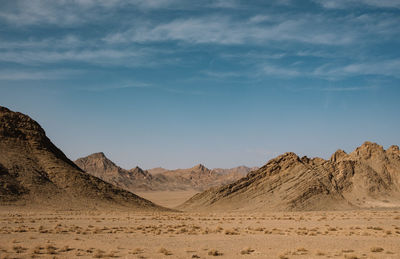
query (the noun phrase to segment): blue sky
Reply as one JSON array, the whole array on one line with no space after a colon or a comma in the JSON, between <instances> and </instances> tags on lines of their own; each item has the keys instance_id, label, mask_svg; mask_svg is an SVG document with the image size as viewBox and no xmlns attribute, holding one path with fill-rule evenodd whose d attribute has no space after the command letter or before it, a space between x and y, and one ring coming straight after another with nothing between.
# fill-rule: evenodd
<instances>
[{"instance_id":1,"label":"blue sky","mask_svg":"<svg viewBox=\"0 0 400 259\"><path fill-rule=\"evenodd\" d=\"M125 169L138 165L144 168L160 166L168 168L189 167L201 162L209 167L259 166L281 153L291 150L299 155L328 157L339 147L349 152L367 140L374 141L386 147L393 144L400 144L400 101L400 0L267 1L107 0L0 0L0 104L30 115L44 127L49 137L72 159L101 151Z\"/></svg>"}]
</instances>

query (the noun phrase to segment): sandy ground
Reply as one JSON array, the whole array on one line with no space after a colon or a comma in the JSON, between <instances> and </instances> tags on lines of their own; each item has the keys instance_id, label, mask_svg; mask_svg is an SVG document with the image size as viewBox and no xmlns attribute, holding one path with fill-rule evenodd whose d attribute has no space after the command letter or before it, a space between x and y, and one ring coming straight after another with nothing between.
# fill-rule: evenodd
<instances>
[{"instance_id":1,"label":"sandy ground","mask_svg":"<svg viewBox=\"0 0 400 259\"><path fill-rule=\"evenodd\" d=\"M211 258L215 256L226 258L400 258L400 211L363 211L329 212L267 213L240 214L236 213L152 213L81 211L69 211L49 212L12 210L0 208L0 258L165 258Z\"/></svg>"},{"instance_id":2,"label":"sandy ground","mask_svg":"<svg viewBox=\"0 0 400 259\"><path fill-rule=\"evenodd\" d=\"M168 191L146 192L135 192L135 195L136 194L155 203L169 208L173 208L183 203L191 197L198 193L198 192L191 190L187 191L172 191L174 192Z\"/></svg>"}]
</instances>

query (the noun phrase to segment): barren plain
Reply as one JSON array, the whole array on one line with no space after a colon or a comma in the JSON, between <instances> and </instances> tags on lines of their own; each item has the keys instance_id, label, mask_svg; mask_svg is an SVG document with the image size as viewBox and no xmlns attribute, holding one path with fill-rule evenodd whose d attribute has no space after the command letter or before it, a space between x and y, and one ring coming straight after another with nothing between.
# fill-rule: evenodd
<instances>
[{"instance_id":1,"label":"barren plain","mask_svg":"<svg viewBox=\"0 0 400 259\"><path fill-rule=\"evenodd\" d=\"M231 258L400 258L400 211L392 210L377 210L298 212L256 213L196 213L162 212L146 213L122 211L57 211L29 210L13 207L2 207L0 214L0 250L1 258L212 258L216 257Z\"/></svg>"}]
</instances>

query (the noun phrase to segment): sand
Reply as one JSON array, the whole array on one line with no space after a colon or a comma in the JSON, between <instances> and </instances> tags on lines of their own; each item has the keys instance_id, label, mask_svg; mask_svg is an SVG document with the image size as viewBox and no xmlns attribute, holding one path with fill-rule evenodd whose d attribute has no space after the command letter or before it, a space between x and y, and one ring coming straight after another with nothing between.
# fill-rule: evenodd
<instances>
[{"instance_id":1,"label":"sand","mask_svg":"<svg viewBox=\"0 0 400 259\"><path fill-rule=\"evenodd\" d=\"M149 213L135 213L116 211L63 211L49 212L0 207L0 250L1 258L73 258L212 258L216 256L227 258L400 258L400 211L393 210L359 211L251 213L175 213L171 212Z\"/></svg>"},{"instance_id":2,"label":"sand","mask_svg":"<svg viewBox=\"0 0 400 259\"><path fill-rule=\"evenodd\" d=\"M134 192L141 197L151 201L159 205L164 206L169 208L173 208L183 203L198 192L194 190L186 190L184 191L164 191L142 192Z\"/></svg>"}]
</instances>

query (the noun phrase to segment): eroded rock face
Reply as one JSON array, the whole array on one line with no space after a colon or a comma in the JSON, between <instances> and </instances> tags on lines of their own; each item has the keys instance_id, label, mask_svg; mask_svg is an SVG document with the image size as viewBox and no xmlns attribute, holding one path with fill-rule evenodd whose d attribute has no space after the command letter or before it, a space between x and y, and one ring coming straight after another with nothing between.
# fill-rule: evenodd
<instances>
[{"instance_id":1,"label":"eroded rock face","mask_svg":"<svg viewBox=\"0 0 400 259\"><path fill-rule=\"evenodd\" d=\"M400 153L397 146L393 146L385 150L375 143L367 142L348 155L342 150L336 151L328 161L317 157L312 159L305 157L300 159L295 153L286 153L271 160L267 164L243 178L231 184L211 189L196 195L179 207L185 210L199 210L203 209L216 210L322 210L348 209L376 207L400 207Z\"/></svg>"},{"instance_id":2,"label":"eroded rock face","mask_svg":"<svg viewBox=\"0 0 400 259\"><path fill-rule=\"evenodd\" d=\"M84 172L64 155L47 137L45 132L38 123L22 113L14 112L4 107L0 107L0 204L9 203L15 203L48 207L83 207L87 209L99 206L126 206L139 209L163 209L152 203L129 192L123 190L101 180Z\"/></svg>"}]
</instances>

